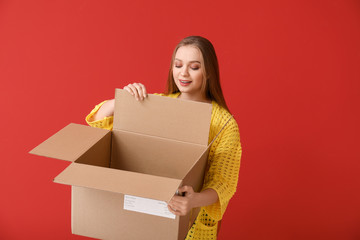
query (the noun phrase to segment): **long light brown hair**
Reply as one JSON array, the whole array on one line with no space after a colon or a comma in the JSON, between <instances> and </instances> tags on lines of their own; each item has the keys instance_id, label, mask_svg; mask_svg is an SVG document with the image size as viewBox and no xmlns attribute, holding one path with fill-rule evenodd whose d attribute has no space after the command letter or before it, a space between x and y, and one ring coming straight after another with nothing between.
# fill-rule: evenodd
<instances>
[{"instance_id":1,"label":"long light brown hair","mask_svg":"<svg viewBox=\"0 0 360 240\"><path fill-rule=\"evenodd\" d=\"M171 63L168 76L167 84L167 88L164 94L169 94L179 92L179 90L175 83L173 76L173 72L174 62L175 56L178 49L183 46L187 46L191 45L199 49L202 55L204 63L203 70L203 74L204 78L203 85L201 90L205 92L208 99L216 102L225 109L229 111L224 98L220 83L220 78L218 60L216 55L215 50L211 42L205 38L200 36L190 36L181 40L175 48L172 56Z\"/></svg>"}]
</instances>

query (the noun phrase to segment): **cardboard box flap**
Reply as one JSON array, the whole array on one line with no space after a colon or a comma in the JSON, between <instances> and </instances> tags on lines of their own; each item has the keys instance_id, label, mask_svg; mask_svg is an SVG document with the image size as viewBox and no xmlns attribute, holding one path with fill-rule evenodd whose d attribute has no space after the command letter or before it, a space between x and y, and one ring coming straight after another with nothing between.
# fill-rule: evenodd
<instances>
[{"instance_id":1,"label":"cardboard box flap","mask_svg":"<svg viewBox=\"0 0 360 240\"><path fill-rule=\"evenodd\" d=\"M75 161L91 147L107 134L111 134L111 132L107 130L95 128L78 124L71 123L43 142L32 150L29 152L32 154L64 160L71 161Z\"/></svg>"},{"instance_id":2,"label":"cardboard box flap","mask_svg":"<svg viewBox=\"0 0 360 240\"><path fill-rule=\"evenodd\" d=\"M149 94L147 98L143 101L138 101L130 94L126 90L116 89L115 98L114 125L114 129L122 130L171 139L193 143L204 145L208 145L208 139L210 126L212 106L211 104L177 99Z\"/></svg>"},{"instance_id":3,"label":"cardboard box flap","mask_svg":"<svg viewBox=\"0 0 360 240\"><path fill-rule=\"evenodd\" d=\"M73 163L69 166L54 179L54 182L64 184L85 187L101 190L137 196L164 201L169 201L173 196L181 183L181 180L138 173L120 170L83 164Z\"/></svg>"}]
</instances>

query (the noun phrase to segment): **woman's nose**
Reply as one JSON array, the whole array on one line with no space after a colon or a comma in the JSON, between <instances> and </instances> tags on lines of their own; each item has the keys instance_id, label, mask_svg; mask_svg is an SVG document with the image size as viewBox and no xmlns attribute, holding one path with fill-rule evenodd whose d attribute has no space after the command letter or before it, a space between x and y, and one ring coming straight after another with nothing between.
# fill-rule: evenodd
<instances>
[{"instance_id":1,"label":"woman's nose","mask_svg":"<svg viewBox=\"0 0 360 240\"><path fill-rule=\"evenodd\" d=\"M183 67L182 71L181 69L181 75L183 76L187 76L188 74L188 69L186 67Z\"/></svg>"}]
</instances>

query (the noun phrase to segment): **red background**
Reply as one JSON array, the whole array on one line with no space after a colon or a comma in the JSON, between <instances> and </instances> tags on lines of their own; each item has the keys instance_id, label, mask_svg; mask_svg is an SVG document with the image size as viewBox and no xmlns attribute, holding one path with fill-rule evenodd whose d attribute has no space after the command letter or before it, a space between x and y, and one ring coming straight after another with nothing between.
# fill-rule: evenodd
<instances>
[{"instance_id":1,"label":"red background","mask_svg":"<svg viewBox=\"0 0 360 240\"><path fill-rule=\"evenodd\" d=\"M229 106L239 125L243 148L243 154L238 189L225 215L219 239L280 239L360 239L360 155L359 151L360 55L360 2L356 0L282 1L186 1L95 1L91 0L39 1L17 1L1 0L0 5L0 50L1 108L0 239L88 239L70 234L70 187L52 183L52 179L70 163L31 155L27 152L70 122L85 124L84 118L94 105L105 99L112 98L116 87L122 87L131 82L143 82L150 92L161 92L164 88L173 48L184 36L201 35L210 39L216 48L220 64L223 90Z\"/></svg>"}]
</instances>

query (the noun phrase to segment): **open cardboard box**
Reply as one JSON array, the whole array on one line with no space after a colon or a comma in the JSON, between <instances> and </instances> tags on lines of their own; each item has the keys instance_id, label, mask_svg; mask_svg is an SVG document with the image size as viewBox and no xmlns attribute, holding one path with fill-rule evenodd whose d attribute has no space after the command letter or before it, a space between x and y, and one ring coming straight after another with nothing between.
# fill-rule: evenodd
<instances>
[{"instance_id":1,"label":"open cardboard box","mask_svg":"<svg viewBox=\"0 0 360 240\"><path fill-rule=\"evenodd\" d=\"M173 215L167 208L167 204L180 186L189 185L193 187L195 191L200 191L202 186L209 148L208 139L212 108L211 104L176 99L149 94L145 100L140 102L124 90L116 89L115 100L114 124L112 131L76 124L70 124L33 149L30 153L73 162L55 178L54 182L72 186L72 233L102 239L155 239L159 240L184 239L198 212L195 210L186 216L180 217Z\"/></svg>"}]
</instances>

